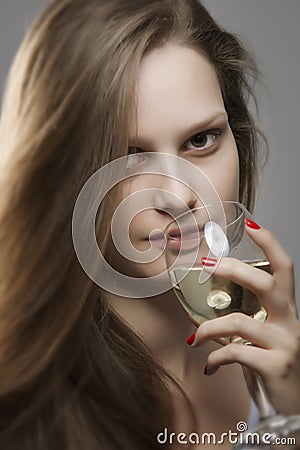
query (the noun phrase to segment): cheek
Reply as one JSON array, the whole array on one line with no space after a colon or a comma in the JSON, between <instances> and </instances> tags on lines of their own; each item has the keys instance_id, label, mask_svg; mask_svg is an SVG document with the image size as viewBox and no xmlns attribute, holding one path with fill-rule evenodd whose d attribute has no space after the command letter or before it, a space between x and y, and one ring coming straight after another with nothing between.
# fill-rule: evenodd
<instances>
[{"instance_id":1,"label":"cheek","mask_svg":"<svg viewBox=\"0 0 300 450\"><path fill-rule=\"evenodd\" d=\"M207 174L222 200L234 200L238 201L239 197L239 156L235 141L231 131L230 132L229 137L221 151L216 156L215 162Z\"/></svg>"},{"instance_id":2,"label":"cheek","mask_svg":"<svg viewBox=\"0 0 300 450\"><path fill-rule=\"evenodd\" d=\"M149 212L151 215L151 210L147 210L139 213L132 218L129 225L129 236L132 242L136 241L137 239L139 240L148 238L147 237L147 232L149 229ZM140 246L142 245L144 251L146 251L150 246L146 241L141 243L138 247L139 250L141 250Z\"/></svg>"}]
</instances>

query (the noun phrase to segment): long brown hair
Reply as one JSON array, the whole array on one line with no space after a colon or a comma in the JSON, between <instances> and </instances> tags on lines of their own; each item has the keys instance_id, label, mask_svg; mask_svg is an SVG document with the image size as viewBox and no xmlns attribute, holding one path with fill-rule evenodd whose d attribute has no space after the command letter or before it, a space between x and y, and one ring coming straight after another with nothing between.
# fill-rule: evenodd
<instances>
[{"instance_id":1,"label":"long brown hair","mask_svg":"<svg viewBox=\"0 0 300 450\"><path fill-rule=\"evenodd\" d=\"M97 287L81 269L73 248L71 230L72 213L77 196L87 179L104 164L127 153L128 143L127 132L135 81L140 62L145 52L171 41L200 48L214 66L218 75L231 127L236 140L240 159L240 200L251 210L256 186L258 136L248 105L255 68L237 38L221 29L197 0L54 0L34 23L26 35L10 71L2 109L0 132L0 293L0 447L7 450L152 449L160 447L155 438L162 427L172 423L170 390L172 386L179 392L180 386L155 359L139 337L111 310ZM110 210L104 201L101 205L97 222L97 235L102 237L100 244L105 251L110 221Z\"/></svg>"}]
</instances>

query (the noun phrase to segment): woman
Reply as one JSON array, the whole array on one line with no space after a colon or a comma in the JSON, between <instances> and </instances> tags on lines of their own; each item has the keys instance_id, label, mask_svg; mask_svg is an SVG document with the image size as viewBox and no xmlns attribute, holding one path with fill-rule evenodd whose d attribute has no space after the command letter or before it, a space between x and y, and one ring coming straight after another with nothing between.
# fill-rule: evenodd
<instances>
[{"instance_id":1,"label":"woman","mask_svg":"<svg viewBox=\"0 0 300 450\"><path fill-rule=\"evenodd\" d=\"M248 109L248 100L251 93L249 76L255 76L254 66L236 38L222 30L196 0L57 0L52 2L28 32L11 69L1 116L1 228L1 284L0 369L1 447L9 450L58 449L146 449L161 448L156 436L165 428L178 432L221 432L235 429L236 422L249 417L250 401L239 365L229 364L236 362L252 367L263 376L270 398L278 410L285 413L298 412L300 326L296 318L292 262L268 230L248 227L249 234L266 253L274 269L274 276L265 277L255 269L247 268L235 261L224 260L215 273L250 288L269 309L268 323L253 325L252 319L235 315L200 325L197 332L170 291L155 297L134 300L102 290L85 274L74 252L71 226L74 206L83 185L97 169L129 153L148 152L165 153L185 159L201 169L215 187L222 200L240 200L249 210L253 208L256 188L258 133ZM163 270L163 258L148 264L129 263L115 252L110 235L110 224L116 206L128 195L153 186L153 179L137 177L125 190L114 189L100 205L96 225L99 247L114 268L130 276L149 277ZM161 204L136 216L130 231L133 246L143 252L148 248L149 234L153 228L162 228L171 220L166 208L178 213L178 204L165 204ZM251 339L257 348L229 346L220 348L210 340L232 333ZM189 207L197 206L198 199L178 182L167 180L160 187L175 193ZM214 372L221 365L225 366L211 377L203 375Z\"/></svg>"}]
</instances>

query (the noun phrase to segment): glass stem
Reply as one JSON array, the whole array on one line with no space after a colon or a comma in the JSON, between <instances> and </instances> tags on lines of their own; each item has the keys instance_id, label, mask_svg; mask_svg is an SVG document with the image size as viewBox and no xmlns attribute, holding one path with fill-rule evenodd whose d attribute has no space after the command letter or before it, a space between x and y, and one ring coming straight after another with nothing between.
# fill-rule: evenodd
<instances>
[{"instance_id":1,"label":"glass stem","mask_svg":"<svg viewBox=\"0 0 300 450\"><path fill-rule=\"evenodd\" d=\"M270 402L264 386L263 381L260 375L253 370L247 367L243 366L243 371L246 382L249 392L259 411L261 420L266 419L277 414L275 409Z\"/></svg>"}]
</instances>

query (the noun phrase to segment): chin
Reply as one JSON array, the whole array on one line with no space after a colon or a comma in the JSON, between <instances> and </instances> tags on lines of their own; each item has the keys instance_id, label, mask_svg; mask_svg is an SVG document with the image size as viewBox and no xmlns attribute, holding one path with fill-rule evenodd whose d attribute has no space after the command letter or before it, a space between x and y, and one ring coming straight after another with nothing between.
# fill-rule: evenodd
<instances>
[{"instance_id":1,"label":"chin","mask_svg":"<svg viewBox=\"0 0 300 450\"><path fill-rule=\"evenodd\" d=\"M136 263L128 260L124 258L118 258L118 260L113 260L111 258L109 262L115 270L129 277L144 278L148 278L160 275L165 272L166 279L168 277L166 264L165 260L164 255L162 255L154 261L147 263Z\"/></svg>"}]
</instances>

